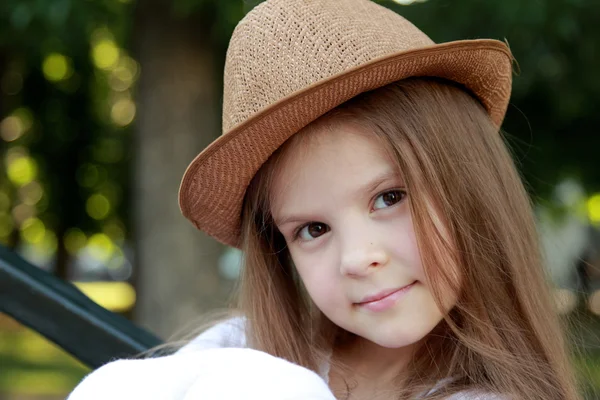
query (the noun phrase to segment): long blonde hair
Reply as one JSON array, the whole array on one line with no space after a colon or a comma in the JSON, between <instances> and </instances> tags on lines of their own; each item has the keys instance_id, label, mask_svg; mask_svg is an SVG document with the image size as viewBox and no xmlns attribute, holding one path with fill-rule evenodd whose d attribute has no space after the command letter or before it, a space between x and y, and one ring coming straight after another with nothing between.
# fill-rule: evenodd
<instances>
[{"instance_id":1,"label":"long blonde hair","mask_svg":"<svg viewBox=\"0 0 600 400\"><path fill-rule=\"evenodd\" d=\"M442 398L460 391L474 389L503 394L516 399L579 399L559 319L555 312L541 258L531 204L504 140L480 104L468 92L453 84L435 79L408 79L359 96L337 108L321 119L341 118L350 119L370 129L397 161L408 189L415 230L426 275L439 305L441 288L456 281L444 267L450 256L458 261L461 279L458 302L436 329L424 342L398 389L398 398L408 399L427 392L443 381L448 383L426 398ZM248 320L247 336L250 346L317 371L326 358L337 334L334 328L312 304L296 274L284 241L274 224L270 212L270 193L274 175L284 156L294 148L301 132L284 144L258 172L247 191L242 218L244 266L239 285L238 307ZM439 219L434 214L440 215L452 244L440 229Z\"/></svg>"}]
</instances>

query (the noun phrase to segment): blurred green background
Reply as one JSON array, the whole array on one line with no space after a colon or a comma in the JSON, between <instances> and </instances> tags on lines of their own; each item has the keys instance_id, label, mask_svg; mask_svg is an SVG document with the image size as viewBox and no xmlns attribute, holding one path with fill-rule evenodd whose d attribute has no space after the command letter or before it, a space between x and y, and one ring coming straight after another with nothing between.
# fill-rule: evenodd
<instances>
[{"instance_id":1,"label":"blurred green background","mask_svg":"<svg viewBox=\"0 0 600 400\"><path fill-rule=\"evenodd\" d=\"M220 133L220 109L223 61L228 40L237 21L259 1L221 0L1 0L0 5L0 240L36 265L72 282L102 306L124 315L166 339L179 330L191 328L197 315L224 306L239 271L239 254L196 231L180 216L176 194L183 171L191 159ZM516 58L513 94L504 127L535 204L548 268L556 287L557 305L569 326L578 368L587 398L600 400L600 160L600 108L600 2L593 0L431 0L425 1L391 0L379 2L403 14L437 42L482 37L507 40ZM63 399L88 369L42 338L7 317L0 315L0 399Z\"/></svg>"}]
</instances>

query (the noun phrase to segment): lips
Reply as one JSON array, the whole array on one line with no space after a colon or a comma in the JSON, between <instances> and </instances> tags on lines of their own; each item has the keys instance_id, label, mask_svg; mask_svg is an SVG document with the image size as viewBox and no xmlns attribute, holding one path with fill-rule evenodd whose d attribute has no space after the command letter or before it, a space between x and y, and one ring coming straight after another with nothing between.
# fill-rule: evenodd
<instances>
[{"instance_id":1,"label":"lips","mask_svg":"<svg viewBox=\"0 0 600 400\"><path fill-rule=\"evenodd\" d=\"M356 306L374 311L382 311L391 307L411 289L416 283L416 281L408 285L398 288L384 290L374 295L366 296L359 302L355 303Z\"/></svg>"}]
</instances>

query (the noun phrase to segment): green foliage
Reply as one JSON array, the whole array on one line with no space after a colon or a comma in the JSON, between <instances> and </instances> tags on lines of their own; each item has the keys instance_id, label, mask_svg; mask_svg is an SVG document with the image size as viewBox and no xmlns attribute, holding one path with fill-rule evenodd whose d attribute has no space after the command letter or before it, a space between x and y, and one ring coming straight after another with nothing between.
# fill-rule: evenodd
<instances>
[{"instance_id":1,"label":"green foliage","mask_svg":"<svg viewBox=\"0 0 600 400\"><path fill-rule=\"evenodd\" d=\"M126 130L110 122L111 107L117 96L127 96L128 90L118 93L109 86L115 79L110 68L100 65L112 58L127 61L127 53L122 48L129 28L128 5L116 0L90 1L8 1L0 3L0 121L4 121L2 132L4 141L0 141L0 156L8 174L0 173L0 194L9 199L9 203L0 214L11 213L15 228L21 226L21 233L0 237L0 241L16 246L27 238L49 251L58 250L58 267L64 271L68 257L64 239L69 229L79 228L88 233L102 231L108 222L120 224L125 215L128 176L125 172L128 164L127 152L129 137ZM8 179L15 163L9 160L22 155L38 170L29 180L42 191L41 199L27 199L28 181L18 184ZM107 216L90 213L88 199L99 193L112 201L112 209ZM26 119L29 126L14 137L7 138L8 117L16 117L23 124ZM27 235L22 227L34 218L34 235ZM90 168L96 171L97 178L92 181L83 177Z\"/></svg>"},{"instance_id":2,"label":"green foliage","mask_svg":"<svg viewBox=\"0 0 600 400\"><path fill-rule=\"evenodd\" d=\"M37 47L47 38L55 36L66 41L65 46L85 38L81 35L88 32L96 24L115 25L115 20L120 14L124 4L117 0L104 0L100 1L84 0L80 1L74 0L57 0L53 1L33 0L5 0L0 3L0 45L35 50L31 47Z\"/></svg>"},{"instance_id":3,"label":"green foliage","mask_svg":"<svg viewBox=\"0 0 600 400\"><path fill-rule=\"evenodd\" d=\"M174 0L172 3L172 14L174 18L194 18L202 20L204 24L208 25L210 29L210 37L214 45L223 52L227 45L230 36L235 26L243 16L245 12L251 8L256 1L250 0L223 0L219 1L209 0Z\"/></svg>"}]
</instances>

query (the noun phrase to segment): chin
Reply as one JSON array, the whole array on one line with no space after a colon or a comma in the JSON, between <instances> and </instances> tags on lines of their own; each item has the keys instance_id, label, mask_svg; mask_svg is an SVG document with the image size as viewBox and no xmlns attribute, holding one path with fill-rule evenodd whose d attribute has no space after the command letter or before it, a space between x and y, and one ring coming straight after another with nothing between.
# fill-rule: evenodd
<instances>
[{"instance_id":1,"label":"chin","mask_svg":"<svg viewBox=\"0 0 600 400\"><path fill-rule=\"evenodd\" d=\"M380 330L376 332L371 332L360 334L358 335L364 338L379 346L390 349L398 349L411 346L421 341L431 330L423 329L420 327L404 327L401 329L396 329Z\"/></svg>"},{"instance_id":2,"label":"chin","mask_svg":"<svg viewBox=\"0 0 600 400\"><path fill-rule=\"evenodd\" d=\"M422 340L424 336L409 338L403 337L383 338L379 338L367 339L375 344L382 347L390 349L398 349L412 346Z\"/></svg>"}]
</instances>

